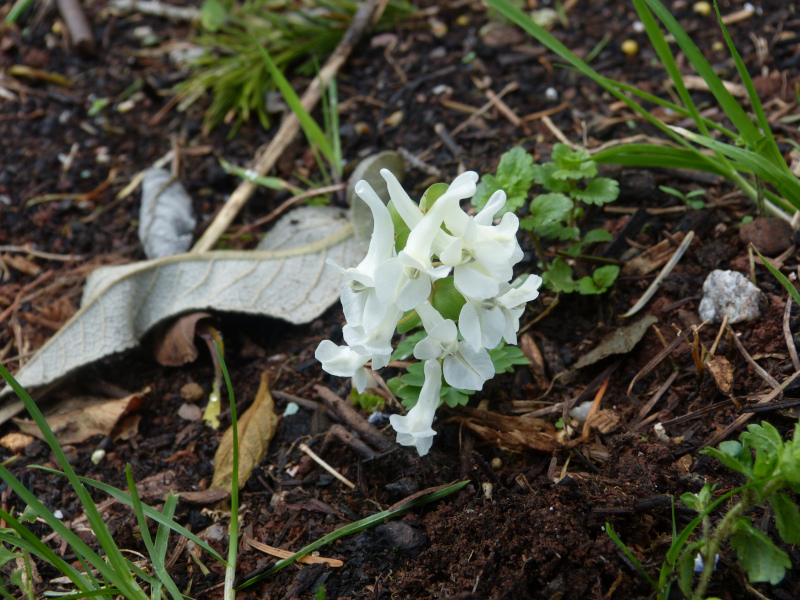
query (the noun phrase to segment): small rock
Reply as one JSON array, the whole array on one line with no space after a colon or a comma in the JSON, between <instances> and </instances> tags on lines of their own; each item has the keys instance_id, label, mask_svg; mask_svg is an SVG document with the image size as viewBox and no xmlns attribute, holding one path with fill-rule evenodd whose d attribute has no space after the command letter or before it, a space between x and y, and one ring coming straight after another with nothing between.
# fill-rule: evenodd
<instances>
[{"instance_id":1,"label":"small rock","mask_svg":"<svg viewBox=\"0 0 800 600\"><path fill-rule=\"evenodd\" d=\"M773 257L779 254L791 246L793 239L793 230L790 224L781 218L771 217L756 219L745 224L740 229L739 234L740 238L746 245L753 244L759 252L767 256Z\"/></svg>"},{"instance_id":2,"label":"small rock","mask_svg":"<svg viewBox=\"0 0 800 600\"><path fill-rule=\"evenodd\" d=\"M710 272L703 285L703 297L698 310L701 320L719 324L727 312L729 324L753 320L761 316L761 305L764 301L764 297L758 288L739 272L717 270Z\"/></svg>"},{"instance_id":3,"label":"small rock","mask_svg":"<svg viewBox=\"0 0 800 600\"><path fill-rule=\"evenodd\" d=\"M199 401L205 394L203 388L198 384L194 382L190 382L181 387L180 392L182 398L187 402L193 403Z\"/></svg>"},{"instance_id":4,"label":"small rock","mask_svg":"<svg viewBox=\"0 0 800 600\"><path fill-rule=\"evenodd\" d=\"M198 421L202 418L203 411L200 407L195 404L184 403L180 407L177 413L180 418L191 422Z\"/></svg>"},{"instance_id":5,"label":"small rock","mask_svg":"<svg viewBox=\"0 0 800 600\"><path fill-rule=\"evenodd\" d=\"M408 524L402 521L389 521L384 525L377 528L377 531L384 536L392 547L407 552L412 558L418 555L423 546L427 543L427 536L422 532Z\"/></svg>"}]
</instances>

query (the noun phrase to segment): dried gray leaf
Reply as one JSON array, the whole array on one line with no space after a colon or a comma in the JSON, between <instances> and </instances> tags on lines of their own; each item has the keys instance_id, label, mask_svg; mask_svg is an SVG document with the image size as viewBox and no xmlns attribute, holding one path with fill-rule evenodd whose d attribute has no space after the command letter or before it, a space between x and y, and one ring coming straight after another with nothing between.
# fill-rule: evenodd
<instances>
[{"instance_id":1,"label":"dried gray leaf","mask_svg":"<svg viewBox=\"0 0 800 600\"><path fill-rule=\"evenodd\" d=\"M638 321L628 326L619 328L605 338L593 349L578 359L574 368L579 369L595 363L612 355L621 354L628 354L644 336L649 326L657 322L657 318L652 315L647 315Z\"/></svg>"},{"instance_id":2,"label":"dried gray leaf","mask_svg":"<svg viewBox=\"0 0 800 600\"><path fill-rule=\"evenodd\" d=\"M179 180L173 178L169 172L163 169L152 168L146 171L142 184L142 198L138 233L147 257L153 259L186 252L192 244L192 233L196 224L192 206L192 200Z\"/></svg>"},{"instance_id":3,"label":"dried gray leaf","mask_svg":"<svg viewBox=\"0 0 800 600\"><path fill-rule=\"evenodd\" d=\"M162 321L190 311L211 310L252 314L278 318L293 324L311 322L338 300L344 280L341 274L326 265L328 257L341 266L357 265L363 258L367 249L352 236L353 227L344 210L330 207L302 207L283 217L265 237L256 251L218 251L195 254L181 254L144 262L98 269L87 280L80 309L37 353L16 375L17 380L29 391L52 383L87 364L134 347L149 330ZM0 397L6 396L11 390L7 385L0 393Z\"/></svg>"}]
</instances>

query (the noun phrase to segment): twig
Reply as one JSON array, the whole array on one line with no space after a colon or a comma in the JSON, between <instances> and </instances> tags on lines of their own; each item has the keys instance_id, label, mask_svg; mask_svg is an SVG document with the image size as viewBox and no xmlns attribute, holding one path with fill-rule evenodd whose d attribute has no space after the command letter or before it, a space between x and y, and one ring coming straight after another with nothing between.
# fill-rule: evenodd
<instances>
[{"instance_id":1,"label":"twig","mask_svg":"<svg viewBox=\"0 0 800 600\"><path fill-rule=\"evenodd\" d=\"M782 387L776 380L759 365L754 360L744 347L731 327L728 325L728 330L736 346L746 361L760 377L766 381L769 385L775 389Z\"/></svg>"},{"instance_id":2,"label":"twig","mask_svg":"<svg viewBox=\"0 0 800 600\"><path fill-rule=\"evenodd\" d=\"M193 21L200 18L200 11L195 7L181 7L163 3L158 0L111 0L111 6L120 10L132 12L137 12L151 16L164 17L172 20L189 21Z\"/></svg>"},{"instance_id":3,"label":"twig","mask_svg":"<svg viewBox=\"0 0 800 600\"><path fill-rule=\"evenodd\" d=\"M315 389L326 405L331 410L335 412L337 416L367 442L372 446L382 452L388 451L393 445L379 430L369 423L359 414L356 411L350 403L344 400L329 389L321 385L316 385Z\"/></svg>"},{"instance_id":4,"label":"twig","mask_svg":"<svg viewBox=\"0 0 800 600\"><path fill-rule=\"evenodd\" d=\"M678 371L674 371L665 382L655 393L652 397L642 408L634 420L631 425L631 429L635 431L639 429L643 419L647 416L657 402L666 392L672 384L678 375Z\"/></svg>"},{"instance_id":5,"label":"twig","mask_svg":"<svg viewBox=\"0 0 800 600\"><path fill-rule=\"evenodd\" d=\"M352 489L354 489L356 486L340 473L320 457L304 443L299 443L298 448L309 456L333 476Z\"/></svg>"},{"instance_id":6,"label":"twig","mask_svg":"<svg viewBox=\"0 0 800 600\"><path fill-rule=\"evenodd\" d=\"M78 0L57 0L57 5L67 27L72 44L79 54L86 56L95 54L95 43L92 35L92 31L82 6Z\"/></svg>"},{"instance_id":7,"label":"twig","mask_svg":"<svg viewBox=\"0 0 800 600\"><path fill-rule=\"evenodd\" d=\"M800 361L790 327L790 318L792 302L792 296L789 294L785 307L783 318L783 333L792 362L795 371L800 371Z\"/></svg>"},{"instance_id":8,"label":"twig","mask_svg":"<svg viewBox=\"0 0 800 600\"><path fill-rule=\"evenodd\" d=\"M49 260L65 262L78 261L83 259L85 255L78 255L72 254L68 255L64 254L56 254L37 250L23 246L4 245L0 245L0 252L22 253Z\"/></svg>"},{"instance_id":9,"label":"twig","mask_svg":"<svg viewBox=\"0 0 800 600\"><path fill-rule=\"evenodd\" d=\"M318 77L313 78L301 100L303 108L310 112L320 99L323 86L327 86L346 60L355 45L371 22L381 13L385 3L380 0L368 0L360 6L341 41L320 71ZM192 253L200 253L210 250L252 195L256 188L256 184L245 180L235 190L207 229L191 250ZM283 121L278 131L273 139L256 160L253 170L260 176L266 175L285 151L299 129L300 125L298 117L292 112Z\"/></svg>"}]
</instances>

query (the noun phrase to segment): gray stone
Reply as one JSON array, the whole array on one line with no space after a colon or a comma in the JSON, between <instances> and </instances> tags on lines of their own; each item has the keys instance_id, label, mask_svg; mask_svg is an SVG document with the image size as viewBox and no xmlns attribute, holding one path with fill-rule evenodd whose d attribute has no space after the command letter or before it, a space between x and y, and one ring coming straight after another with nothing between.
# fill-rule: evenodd
<instances>
[{"instance_id":1,"label":"gray stone","mask_svg":"<svg viewBox=\"0 0 800 600\"><path fill-rule=\"evenodd\" d=\"M730 324L757 319L761 314L761 306L765 302L765 298L758 288L741 273L734 271L715 270L710 273L703 284L703 296L699 308L699 315L701 320L716 323L722 322L724 315L728 314L728 323Z\"/></svg>"}]
</instances>

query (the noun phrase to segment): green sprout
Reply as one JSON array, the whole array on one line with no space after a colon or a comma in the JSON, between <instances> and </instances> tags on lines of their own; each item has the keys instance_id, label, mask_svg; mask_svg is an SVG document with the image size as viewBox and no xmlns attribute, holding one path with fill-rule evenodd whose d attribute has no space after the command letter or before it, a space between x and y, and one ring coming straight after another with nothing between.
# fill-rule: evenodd
<instances>
[{"instance_id":1,"label":"green sprout","mask_svg":"<svg viewBox=\"0 0 800 600\"><path fill-rule=\"evenodd\" d=\"M706 193L706 189L698 189L685 193L671 187L662 185L658 188L664 192L680 199L688 206L694 210L702 210L705 206L705 202L697 197L702 198Z\"/></svg>"},{"instance_id":2,"label":"green sprout","mask_svg":"<svg viewBox=\"0 0 800 600\"><path fill-rule=\"evenodd\" d=\"M601 229L590 230L582 236L577 224L585 205L601 206L614 201L620 192L618 182L610 178L598 177L596 163L585 149L572 150L567 145L559 143L553 147L551 163L533 164L533 157L521 147L516 147L503 154L498 165L496 175L483 175L472 203L479 209L484 207L493 193L502 188L508 195L506 203L498 214L517 210L524 206L534 183L539 184L547 192L538 195L530 202L529 209L531 216L520 219L520 227L529 231L544 271L542 276L546 284L554 291L568 293L577 292L583 295L601 294L608 290L619 274L619 266L610 264L596 268L592 273L577 280L573 279L573 269L561 255L549 262L541 240L548 239L562 242L574 240L571 245L560 253L570 258L596 261L597 257L581 254L585 245L611 241L612 237L608 231Z\"/></svg>"}]
</instances>

